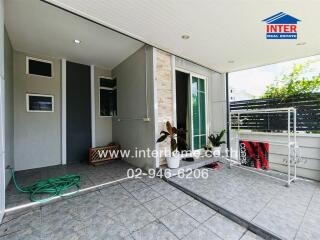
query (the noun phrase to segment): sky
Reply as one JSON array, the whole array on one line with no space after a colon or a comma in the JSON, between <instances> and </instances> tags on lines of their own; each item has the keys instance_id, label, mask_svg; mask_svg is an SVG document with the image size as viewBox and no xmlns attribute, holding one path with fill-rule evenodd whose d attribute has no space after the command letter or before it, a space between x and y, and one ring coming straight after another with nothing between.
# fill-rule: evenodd
<instances>
[{"instance_id":1,"label":"sky","mask_svg":"<svg viewBox=\"0 0 320 240\"><path fill-rule=\"evenodd\" d=\"M294 64L304 63L308 61L315 61L317 62L310 65L311 69L310 74L304 76L308 77L308 75L320 75L320 55L316 56L308 57L280 63L265 66L251 69L234 72L229 74L229 83L231 88L239 91L243 90L257 97L261 96L265 91L267 86L273 83L276 78L280 78L284 74L290 72Z\"/></svg>"}]
</instances>

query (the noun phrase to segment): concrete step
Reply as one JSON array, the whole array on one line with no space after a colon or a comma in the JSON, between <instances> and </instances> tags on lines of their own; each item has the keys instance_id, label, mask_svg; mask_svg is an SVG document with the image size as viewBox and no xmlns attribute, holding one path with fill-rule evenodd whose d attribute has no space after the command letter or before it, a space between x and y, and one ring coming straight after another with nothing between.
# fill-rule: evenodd
<instances>
[{"instance_id":1,"label":"concrete step","mask_svg":"<svg viewBox=\"0 0 320 240\"><path fill-rule=\"evenodd\" d=\"M181 160L179 168L173 169L168 168L168 166L166 165L162 165L160 168L160 170L164 170L169 171L171 177L178 175L178 173L184 172L200 168L207 165L220 161L222 159L219 157L200 157L191 162Z\"/></svg>"}]
</instances>

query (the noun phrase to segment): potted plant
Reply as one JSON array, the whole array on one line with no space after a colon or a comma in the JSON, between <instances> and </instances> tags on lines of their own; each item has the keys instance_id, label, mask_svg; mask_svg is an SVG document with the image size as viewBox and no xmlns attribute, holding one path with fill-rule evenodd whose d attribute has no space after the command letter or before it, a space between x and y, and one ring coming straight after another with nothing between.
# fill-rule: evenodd
<instances>
[{"instance_id":1,"label":"potted plant","mask_svg":"<svg viewBox=\"0 0 320 240\"><path fill-rule=\"evenodd\" d=\"M170 139L170 141L171 155L166 157L167 163L169 168L178 168L180 163L180 158L181 158L179 153L177 150L177 139L179 142L183 142L184 140L181 136L184 134L181 134L185 131L182 129L177 129L176 127L172 127L171 123L168 120L166 123L166 127L167 131L161 131L160 134L161 135L157 141L157 143L158 143L162 142L168 138Z\"/></svg>"},{"instance_id":2,"label":"potted plant","mask_svg":"<svg viewBox=\"0 0 320 240\"><path fill-rule=\"evenodd\" d=\"M220 156L221 152L221 148L220 145L226 142L224 141L222 141L223 135L224 137L225 130L222 130L219 134L213 135L215 134L211 134L208 138L210 141L213 147L212 152L213 150L213 155L216 156Z\"/></svg>"},{"instance_id":3,"label":"potted plant","mask_svg":"<svg viewBox=\"0 0 320 240\"><path fill-rule=\"evenodd\" d=\"M204 146L204 149L206 153L206 156L212 156L213 151L212 150L212 145L210 144L208 144Z\"/></svg>"}]
</instances>

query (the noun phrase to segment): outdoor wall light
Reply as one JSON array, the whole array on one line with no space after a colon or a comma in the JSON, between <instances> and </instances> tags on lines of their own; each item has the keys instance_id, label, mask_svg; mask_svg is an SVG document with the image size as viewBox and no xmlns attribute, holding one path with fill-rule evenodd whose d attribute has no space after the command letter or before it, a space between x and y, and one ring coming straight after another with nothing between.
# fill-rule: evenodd
<instances>
[{"instance_id":1,"label":"outdoor wall light","mask_svg":"<svg viewBox=\"0 0 320 240\"><path fill-rule=\"evenodd\" d=\"M80 44L82 42L80 40L76 39L74 41L75 44Z\"/></svg>"}]
</instances>

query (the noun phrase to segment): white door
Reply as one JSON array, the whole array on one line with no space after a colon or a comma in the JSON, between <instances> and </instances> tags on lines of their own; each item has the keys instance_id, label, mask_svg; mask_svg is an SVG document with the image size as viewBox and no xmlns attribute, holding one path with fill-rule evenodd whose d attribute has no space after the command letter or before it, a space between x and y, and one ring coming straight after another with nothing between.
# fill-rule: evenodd
<instances>
[{"instance_id":1,"label":"white door","mask_svg":"<svg viewBox=\"0 0 320 240\"><path fill-rule=\"evenodd\" d=\"M1 223L4 214L5 206L5 160L4 156L5 144L4 139L5 141L4 134L4 106L4 80L2 76L0 76L0 221Z\"/></svg>"}]
</instances>

